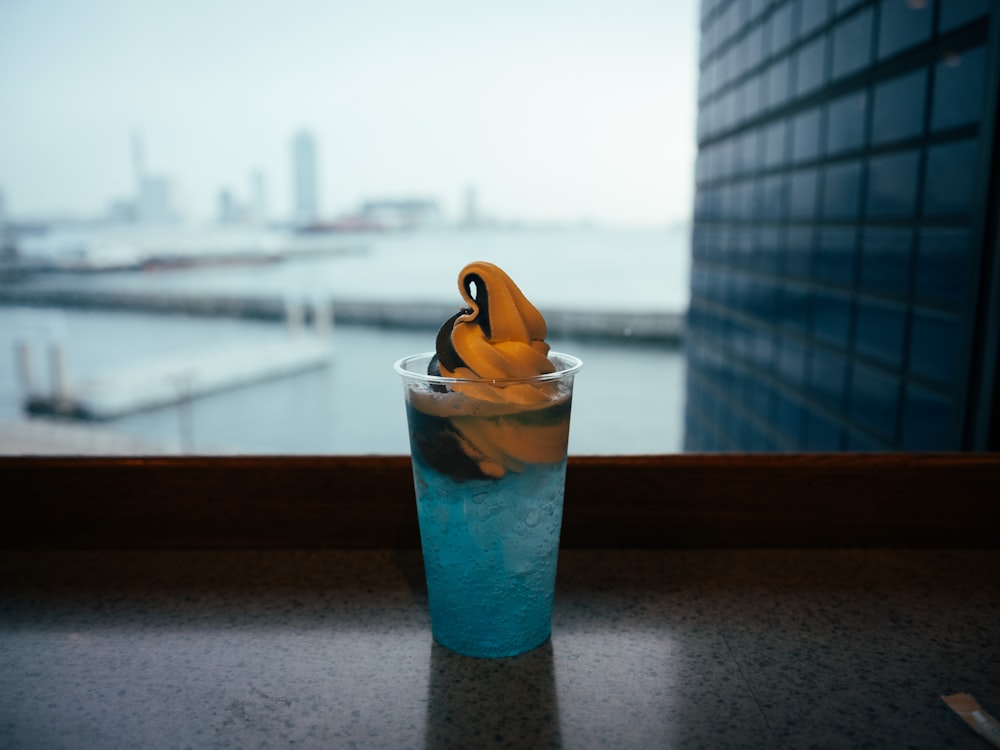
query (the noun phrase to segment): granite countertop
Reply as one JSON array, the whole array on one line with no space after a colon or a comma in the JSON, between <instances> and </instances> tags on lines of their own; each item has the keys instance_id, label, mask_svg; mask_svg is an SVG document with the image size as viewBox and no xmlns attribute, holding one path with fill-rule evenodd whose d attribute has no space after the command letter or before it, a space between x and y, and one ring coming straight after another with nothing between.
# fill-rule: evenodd
<instances>
[{"instance_id":1,"label":"granite countertop","mask_svg":"<svg viewBox=\"0 0 1000 750\"><path fill-rule=\"evenodd\" d=\"M812 550L562 550L552 639L536 651L511 659L481 660L458 656L432 643L419 552L406 550L182 551L0 551L0 748L490 748L772 748L949 747L982 750L989 746L943 704L940 695L967 691L1000 717L1000 553L985 551Z\"/></svg>"}]
</instances>

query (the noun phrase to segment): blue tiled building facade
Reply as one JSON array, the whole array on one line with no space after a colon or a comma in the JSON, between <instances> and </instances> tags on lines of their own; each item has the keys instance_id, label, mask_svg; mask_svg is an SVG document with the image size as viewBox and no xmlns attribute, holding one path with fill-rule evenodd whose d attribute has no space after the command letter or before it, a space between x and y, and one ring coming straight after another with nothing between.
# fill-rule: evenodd
<instances>
[{"instance_id":1,"label":"blue tiled building facade","mask_svg":"<svg viewBox=\"0 0 1000 750\"><path fill-rule=\"evenodd\" d=\"M999 6L988 0L702 0L696 182L687 345L688 375L685 448L690 451L962 450L996 448L998 318L997 217L997 115Z\"/></svg>"}]
</instances>

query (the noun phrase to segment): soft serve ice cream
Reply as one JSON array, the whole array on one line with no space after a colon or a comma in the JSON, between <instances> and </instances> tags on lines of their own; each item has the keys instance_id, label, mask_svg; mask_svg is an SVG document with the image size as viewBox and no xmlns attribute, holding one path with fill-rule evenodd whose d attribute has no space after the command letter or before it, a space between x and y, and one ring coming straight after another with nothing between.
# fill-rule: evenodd
<instances>
[{"instance_id":1,"label":"soft serve ice cream","mask_svg":"<svg viewBox=\"0 0 1000 750\"><path fill-rule=\"evenodd\" d=\"M436 343L436 354L428 373L448 377L487 380L528 377L553 372L555 368L548 358L549 346L545 341L547 329L543 317L505 272L493 264L481 261L468 264L459 275L459 289L468 306L446 321L439 331Z\"/></svg>"},{"instance_id":2,"label":"soft serve ice cream","mask_svg":"<svg viewBox=\"0 0 1000 750\"><path fill-rule=\"evenodd\" d=\"M435 354L428 366L428 375L460 380L436 384L434 390L411 394L410 404L423 428L414 432L415 457L423 459L429 466L457 478L501 477L509 471L522 472L528 464L551 464L565 459L570 407L568 392L553 380L545 379L558 369L549 356L545 319L504 271L490 263L480 261L468 264L459 274L458 285L466 306L445 322L438 333ZM439 420L432 430L428 420Z\"/></svg>"}]
</instances>

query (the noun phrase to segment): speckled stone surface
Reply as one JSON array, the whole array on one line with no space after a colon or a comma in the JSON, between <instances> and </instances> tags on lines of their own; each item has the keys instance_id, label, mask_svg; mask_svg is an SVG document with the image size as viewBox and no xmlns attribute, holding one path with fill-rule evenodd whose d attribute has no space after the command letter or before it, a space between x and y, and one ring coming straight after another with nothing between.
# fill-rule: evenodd
<instances>
[{"instance_id":1,"label":"speckled stone surface","mask_svg":"<svg viewBox=\"0 0 1000 750\"><path fill-rule=\"evenodd\" d=\"M993 715L1000 715L1000 553L966 551L562 551L552 639L540 649L512 659L480 660L455 655L431 642L420 558L414 551L224 551L0 552L0 748L810 748L987 748L986 744L942 703L941 694L970 691Z\"/></svg>"}]
</instances>

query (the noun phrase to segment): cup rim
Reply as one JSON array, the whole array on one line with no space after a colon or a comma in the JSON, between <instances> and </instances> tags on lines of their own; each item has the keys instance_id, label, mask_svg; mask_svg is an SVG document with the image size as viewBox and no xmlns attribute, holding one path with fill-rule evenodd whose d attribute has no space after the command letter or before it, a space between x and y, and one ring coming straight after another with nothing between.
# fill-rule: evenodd
<instances>
[{"instance_id":1,"label":"cup rim","mask_svg":"<svg viewBox=\"0 0 1000 750\"><path fill-rule=\"evenodd\" d=\"M460 378L441 376L436 376L407 369L406 365L416 360L433 357L436 352L429 351L402 357L393 364L394 371L403 378L428 383L444 385L451 385L465 383L472 383L496 385L530 384L561 380L578 372L584 364L580 358L562 352L550 351L547 356L560 360L565 366L551 373L546 373L532 376L490 379L482 378Z\"/></svg>"}]
</instances>

